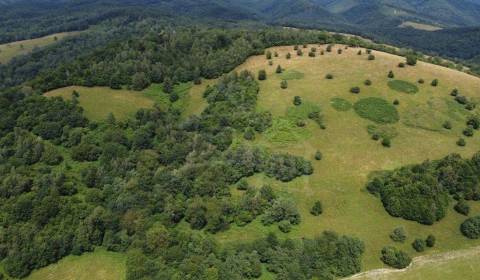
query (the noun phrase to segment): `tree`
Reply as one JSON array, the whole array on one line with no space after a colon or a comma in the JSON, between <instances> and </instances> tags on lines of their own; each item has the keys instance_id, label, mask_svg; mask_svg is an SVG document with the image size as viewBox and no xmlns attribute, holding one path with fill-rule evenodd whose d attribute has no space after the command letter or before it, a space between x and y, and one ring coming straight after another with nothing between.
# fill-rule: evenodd
<instances>
[{"instance_id":1,"label":"tree","mask_svg":"<svg viewBox=\"0 0 480 280\"><path fill-rule=\"evenodd\" d=\"M291 54L289 51L286 55L286 59L291 59Z\"/></svg>"},{"instance_id":2,"label":"tree","mask_svg":"<svg viewBox=\"0 0 480 280\"><path fill-rule=\"evenodd\" d=\"M315 159L318 160L322 160L323 156L321 152L319 151L318 150L315 154Z\"/></svg>"},{"instance_id":3,"label":"tree","mask_svg":"<svg viewBox=\"0 0 480 280\"><path fill-rule=\"evenodd\" d=\"M395 77L394 73L392 72L394 71L389 71L388 76L388 78L392 78L391 79Z\"/></svg>"},{"instance_id":4,"label":"tree","mask_svg":"<svg viewBox=\"0 0 480 280\"><path fill-rule=\"evenodd\" d=\"M325 78L331 80L329 79L333 79L334 78L332 74L326 74Z\"/></svg>"},{"instance_id":5,"label":"tree","mask_svg":"<svg viewBox=\"0 0 480 280\"><path fill-rule=\"evenodd\" d=\"M372 81L368 79L364 81L364 83L367 87L368 86L372 85Z\"/></svg>"},{"instance_id":6,"label":"tree","mask_svg":"<svg viewBox=\"0 0 480 280\"><path fill-rule=\"evenodd\" d=\"M424 84L425 80L424 82L424 79L419 79L418 82L420 84Z\"/></svg>"},{"instance_id":7,"label":"tree","mask_svg":"<svg viewBox=\"0 0 480 280\"><path fill-rule=\"evenodd\" d=\"M350 90L351 93L358 94L360 93L360 87L352 87Z\"/></svg>"},{"instance_id":8,"label":"tree","mask_svg":"<svg viewBox=\"0 0 480 280\"><path fill-rule=\"evenodd\" d=\"M388 138L383 138L382 143L381 142L382 146L389 148L390 146L391 148L391 140Z\"/></svg>"},{"instance_id":9,"label":"tree","mask_svg":"<svg viewBox=\"0 0 480 280\"><path fill-rule=\"evenodd\" d=\"M297 106L301 105L302 104L302 100L300 96L295 96L293 102L294 105Z\"/></svg>"},{"instance_id":10,"label":"tree","mask_svg":"<svg viewBox=\"0 0 480 280\"><path fill-rule=\"evenodd\" d=\"M287 89L288 88L288 84L287 80L282 80L280 86L282 89Z\"/></svg>"},{"instance_id":11,"label":"tree","mask_svg":"<svg viewBox=\"0 0 480 280\"><path fill-rule=\"evenodd\" d=\"M266 59L270 60L271 58L272 60L272 52L268 50L266 53Z\"/></svg>"},{"instance_id":12,"label":"tree","mask_svg":"<svg viewBox=\"0 0 480 280\"><path fill-rule=\"evenodd\" d=\"M410 54L406 56L406 63L411 66L415 66L417 63L417 57L415 55L411 54Z\"/></svg>"},{"instance_id":13,"label":"tree","mask_svg":"<svg viewBox=\"0 0 480 280\"><path fill-rule=\"evenodd\" d=\"M309 57L316 57L316 53L314 52L309 52L308 56L309 54Z\"/></svg>"},{"instance_id":14,"label":"tree","mask_svg":"<svg viewBox=\"0 0 480 280\"><path fill-rule=\"evenodd\" d=\"M381 255L381 260L386 264L390 266L398 269L402 269L408 267L412 260L410 256L406 253L394 247L389 246L382 248Z\"/></svg>"},{"instance_id":15,"label":"tree","mask_svg":"<svg viewBox=\"0 0 480 280\"><path fill-rule=\"evenodd\" d=\"M362 55L362 50L359 50L357 53L357 55Z\"/></svg>"},{"instance_id":16,"label":"tree","mask_svg":"<svg viewBox=\"0 0 480 280\"><path fill-rule=\"evenodd\" d=\"M398 106L400 103L398 99L396 99L393 101L393 105Z\"/></svg>"},{"instance_id":17,"label":"tree","mask_svg":"<svg viewBox=\"0 0 480 280\"><path fill-rule=\"evenodd\" d=\"M480 216L477 216L467 219L461 224L460 229L463 235L470 239L476 239L480 238Z\"/></svg>"},{"instance_id":18,"label":"tree","mask_svg":"<svg viewBox=\"0 0 480 280\"><path fill-rule=\"evenodd\" d=\"M464 199L460 199L456 204L454 207L455 211L463 215L467 216L469 215L470 207Z\"/></svg>"},{"instance_id":19,"label":"tree","mask_svg":"<svg viewBox=\"0 0 480 280\"><path fill-rule=\"evenodd\" d=\"M288 221L283 221L279 222L278 226L279 230L283 232L283 233L287 233L291 231L291 227L292 227L291 223Z\"/></svg>"},{"instance_id":20,"label":"tree","mask_svg":"<svg viewBox=\"0 0 480 280\"><path fill-rule=\"evenodd\" d=\"M343 50L342 49L338 49L337 52L338 54L342 54L343 52Z\"/></svg>"},{"instance_id":21,"label":"tree","mask_svg":"<svg viewBox=\"0 0 480 280\"><path fill-rule=\"evenodd\" d=\"M315 216L320 216L318 215L322 214L323 210L321 202L317 200L312 207L310 211L311 214Z\"/></svg>"},{"instance_id":22,"label":"tree","mask_svg":"<svg viewBox=\"0 0 480 280\"><path fill-rule=\"evenodd\" d=\"M405 63L401 62L398 64L399 69L400 68L404 68L405 67Z\"/></svg>"},{"instance_id":23,"label":"tree","mask_svg":"<svg viewBox=\"0 0 480 280\"><path fill-rule=\"evenodd\" d=\"M142 90L149 86L150 84L150 80L148 79L146 74L142 72L138 72L140 73L135 73L132 78L132 86L134 90Z\"/></svg>"},{"instance_id":24,"label":"tree","mask_svg":"<svg viewBox=\"0 0 480 280\"><path fill-rule=\"evenodd\" d=\"M435 246L436 240L435 236L431 234L429 234L425 242L427 246L431 248Z\"/></svg>"},{"instance_id":25,"label":"tree","mask_svg":"<svg viewBox=\"0 0 480 280\"><path fill-rule=\"evenodd\" d=\"M332 52L332 48L333 46L332 45L328 45L326 49L327 52Z\"/></svg>"},{"instance_id":26,"label":"tree","mask_svg":"<svg viewBox=\"0 0 480 280\"><path fill-rule=\"evenodd\" d=\"M262 81L267 79L267 75L265 70L259 70L258 75L258 80Z\"/></svg>"},{"instance_id":27,"label":"tree","mask_svg":"<svg viewBox=\"0 0 480 280\"><path fill-rule=\"evenodd\" d=\"M397 242L401 242L401 243L405 242L405 241L407 237L405 230L403 227L398 227L393 230L393 231L390 235L390 237L393 241Z\"/></svg>"},{"instance_id":28,"label":"tree","mask_svg":"<svg viewBox=\"0 0 480 280\"><path fill-rule=\"evenodd\" d=\"M297 52L297 56L303 56L303 51L300 49L298 49Z\"/></svg>"},{"instance_id":29,"label":"tree","mask_svg":"<svg viewBox=\"0 0 480 280\"><path fill-rule=\"evenodd\" d=\"M460 140L457 140L456 144L459 146L464 147L462 146L466 146L466 142L465 139L461 138L458 139Z\"/></svg>"},{"instance_id":30,"label":"tree","mask_svg":"<svg viewBox=\"0 0 480 280\"><path fill-rule=\"evenodd\" d=\"M169 94L173 92L173 84L172 80L168 77L166 77L163 83L163 90L164 92Z\"/></svg>"},{"instance_id":31,"label":"tree","mask_svg":"<svg viewBox=\"0 0 480 280\"><path fill-rule=\"evenodd\" d=\"M279 74L283 72L283 70L281 66L282 65L278 65L276 69L276 73Z\"/></svg>"},{"instance_id":32,"label":"tree","mask_svg":"<svg viewBox=\"0 0 480 280\"><path fill-rule=\"evenodd\" d=\"M371 55L368 55L368 60L371 61L375 60L375 56L373 54L369 54Z\"/></svg>"},{"instance_id":33,"label":"tree","mask_svg":"<svg viewBox=\"0 0 480 280\"><path fill-rule=\"evenodd\" d=\"M439 82L439 80L438 79L434 79L433 81L432 79L431 86L435 87L438 86Z\"/></svg>"},{"instance_id":34,"label":"tree","mask_svg":"<svg viewBox=\"0 0 480 280\"><path fill-rule=\"evenodd\" d=\"M415 239L413 243L412 242L412 247L418 252L423 252L425 250L426 244L425 240L421 239Z\"/></svg>"}]
</instances>

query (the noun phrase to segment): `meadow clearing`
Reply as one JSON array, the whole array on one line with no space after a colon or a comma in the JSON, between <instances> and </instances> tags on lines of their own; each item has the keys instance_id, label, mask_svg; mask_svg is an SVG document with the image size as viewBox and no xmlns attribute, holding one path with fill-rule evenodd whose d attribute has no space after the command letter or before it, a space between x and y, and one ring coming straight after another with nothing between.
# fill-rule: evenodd
<instances>
[{"instance_id":1,"label":"meadow clearing","mask_svg":"<svg viewBox=\"0 0 480 280\"><path fill-rule=\"evenodd\" d=\"M18 41L4 44L0 44L0 64L5 64L9 62L13 58L16 56L23 55L31 52L36 48L44 47L48 45L56 42L69 36L74 36L80 32L64 32L62 33L58 33L38 38L27 40Z\"/></svg>"}]
</instances>

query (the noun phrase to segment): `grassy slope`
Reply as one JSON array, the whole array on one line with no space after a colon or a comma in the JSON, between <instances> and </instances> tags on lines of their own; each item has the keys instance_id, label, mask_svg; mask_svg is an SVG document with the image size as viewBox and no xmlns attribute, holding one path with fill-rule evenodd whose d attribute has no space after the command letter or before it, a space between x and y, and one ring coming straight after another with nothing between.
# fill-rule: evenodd
<instances>
[{"instance_id":1,"label":"grassy slope","mask_svg":"<svg viewBox=\"0 0 480 280\"><path fill-rule=\"evenodd\" d=\"M79 32L66 32L54 34L39 38L14 42L0 45L0 63L3 64L7 63L14 57L20 55L26 54L32 51L36 47L43 47L56 42L55 37L60 40L68 36L76 35Z\"/></svg>"},{"instance_id":2,"label":"grassy slope","mask_svg":"<svg viewBox=\"0 0 480 280\"><path fill-rule=\"evenodd\" d=\"M36 271L26 278L28 280L53 280L57 279L70 280L120 280L125 279L125 258L123 254L118 253L108 252L102 249L98 249L92 253L87 253L81 256L68 256L57 263Z\"/></svg>"},{"instance_id":3,"label":"grassy slope","mask_svg":"<svg viewBox=\"0 0 480 280\"><path fill-rule=\"evenodd\" d=\"M217 236L219 241L247 240L262 236L271 230L281 235L296 238L316 235L324 230L334 230L340 233L356 236L365 241L366 249L364 260L364 269L383 267L378 257L382 247L392 243L388 236L395 227L403 225L408 233L408 241L399 247L416 256L410 244L416 238L433 233L437 236L438 246L426 253L434 253L472 246L480 242L467 240L459 233L458 226L465 218L451 210L443 220L433 226L425 226L389 216L383 208L379 200L366 192L363 188L371 171L390 169L428 159L437 159L455 151L467 157L480 149L479 134L468 140L467 147L459 148L455 143L464 127L464 110L452 103L449 94L453 87L458 87L463 94L470 97L479 97L474 90L480 88L480 79L445 68L423 63L402 69L395 67L405 59L376 51L376 61L367 61L366 55L357 56L358 49L348 49L340 56L335 51L315 58L293 56L288 62L284 57L288 50L294 54L291 47L274 48L281 56L274 59L274 66L269 66L264 56L252 57L239 68L253 70L266 69L269 75L268 81L261 82L260 108L269 110L277 117L284 117L295 95L300 95L303 99L320 105L325 116L326 130L320 130L317 125L309 121L306 128L311 136L298 143L284 142L271 142L259 136L254 143L278 151L287 152L312 159L316 150L321 150L325 158L319 162L313 161L316 172L311 176L303 177L288 183L277 182L260 175L250 178L257 187L269 182L276 190L290 194L298 203L302 216L302 223L287 235L280 233L275 227L265 228L257 221L243 228L234 227L230 230ZM392 148L384 148L377 142L371 140L366 128L371 122L357 116L353 109L343 113L331 107L330 100L338 96L354 103L360 98L371 97L382 97L391 102L395 99L399 99L400 122L393 125L398 135L392 142ZM397 78L415 83L419 78L425 79L426 83L419 86L420 91L416 94L406 94L392 91L387 84L388 70L393 70ZM306 75L302 80L290 80L288 90L280 90L280 79L274 73L277 63L287 69L302 72ZM309 209L317 198L324 203L324 214L319 217L310 216ZM439 128L446 119L450 119L454 126L453 131L444 131ZM358 95L353 95L348 90L353 86L361 86L362 92ZM480 214L480 205L472 202L473 214ZM434 78L440 79L440 85L435 88L428 84ZM373 80L373 85L369 87L362 85L365 79ZM329 81L324 78L327 73L333 73L335 78Z\"/></svg>"}]
</instances>

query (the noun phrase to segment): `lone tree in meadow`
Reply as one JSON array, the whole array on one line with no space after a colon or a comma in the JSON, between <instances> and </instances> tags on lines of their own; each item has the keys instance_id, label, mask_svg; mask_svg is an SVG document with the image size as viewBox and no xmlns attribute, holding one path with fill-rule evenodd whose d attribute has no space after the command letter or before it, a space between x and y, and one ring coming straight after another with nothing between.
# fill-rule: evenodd
<instances>
[{"instance_id":1,"label":"lone tree in meadow","mask_svg":"<svg viewBox=\"0 0 480 280\"><path fill-rule=\"evenodd\" d=\"M333 79L333 75L331 74L326 74L325 78L330 80Z\"/></svg>"},{"instance_id":2,"label":"lone tree in meadow","mask_svg":"<svg viewBox=\"0 0 480 280\"><path fill-rule=\"evenodd\" d=\"M286 55L286 59L291 59L291 54L289 51Z\"/></svg>"},{"instance_id":3,"label":"lone tree in meadow","mask_svg":"<svg viewBox=\"0 0 480 280\"><path fill-rule=\"evenodd\" d=\"M295 44L294 49L296 52L299 48L299 46L297 45L296 46Z\"/></svg>"},{"instance_id":4,"label":"lone tree in meadow","mask_svg":"<svg viewBox=\"0 0 480 280\"><path fill-rule=\"evenodd\" d=\"M282 80L280 85L281 89L287 89L288 88L288 84L287 80Z\"/></svg>"},{"instance_id":5,"label":"lone tree in meadow","mask_svg":"<svg viewBox=\"0 0 480 280\"><path fill-rule=\"evenodd\" d=\"M417 57L415 55L411 54L410 54L406 56L406 63L411 66L415 66L417 63Z\"/></svg>"},{"instance_id":6,"label":"lone tree in meadow","mask_svg":"<svg viewBox=\"0 0 480 280\"><path fill-rule=\"evenodd\" d=\"M393 241L398 242L404 243L407 238L406 232L404 228L402 227L398 227L393 230L393 231L390 235L390 237Z\"/></svg>"},{"instance_id":7,"label":"lone tree in meadow","mask_svg":"<svg viewBox=\"0 0 480 280\"><path fill-rule=\"evenodd\" d=\"M367 87L368 86L372 85L372 81L368 79L364 81L364 83Z\"/></svg>"},{"instance_id":8,"label":"lone tree in meadow","mask_svg":"<svg viewBox=\"0 0 480 280\"><path fill-rule=\"evenodd\" d=\"M318 150L315 154L315 158L317 161L322 160L323 156L321 152L319 151Z\"/></svg>"},{"instance_id":9,"label":"lone tree in meadow","mask_svg":"<svg viewBox=\"0 0 480 280\"><path fill-rule=\"evenodd\" d=\"M392 72L394 71L389 71L388 76L388 78L392 78L391 79L395 77L394 73Z\"/></svg>"},{"instance_id":10,"label":"lone tree in meadow","mask_svg":"<svg viewBox=\"0 0 480 280\"><path fill-rule=\"evenodd\" d=\"M272 55L271 51L267 51L266 53L266 57L268 60L272 59Z\"/></svg>"},{"instance_id":11,"label":"lone tree in meadow","mask_svg":"<svg viewBox=\"0 0 480 280\"><path fill-rule=\"evenodd\" d=\"M425 250L426 244L425 240L421 239L415 239L413 243L412 242L412 247L418 252L423 252Z\"/></svg>"},{"instance_id":12,"label":"lone tree in meadow","mask_svg":"<svg viewBox=\"0 0 480 280\"><path fill-rule=\"evenodd\" d=\"M359 50L357 53L357 55L362 55L362 50Z\"/></svg>"},{"instance_id":13,"label":"lone tree in meadow","mask_svg":"<svg viewBox=\"0 0 480 280\"><path fill-rule=\"evenodd\" d=\"M431 86L435 87L438 86L439 82L439 80L438 79L434 79L433 81L432 79Z\"/></svg>"},{"instance_id":14,"label":"lone tree in meadow","mask_svg":"<svg viewBox=\"0 0 480 280\"><path fill-rule=\"evenodd\" d=\"M431 234L429 235L428 236L426 240L425 240L427 247L430 247L431 248L435 246L436 240L435 236Z\"/></svg>"},{"instance_id":15,"label":"lone tree in meadow","mask_svg":"<svg viewBox=\"0 0 480 280\"><path fill-rule=\"evenodd\" d=\"M279 74L283 72L283 70L281 66L282 65L278 65L276 69L276 73Z\"/></svg>"},{"instance_id":16,"label":"lone tree in meadow","mask_svg":"<svg viewBox=\"0 0 480 280\"><path fill-rule=\"evenodd\" d=\"M401 62L398 64L399 69L400 68L404 68L405 67L405 63Z\"/></svg>"},{"instance_id":17,"label":"lone tree in meadow","mask_svg":"<svg viewBox=\"0 0 480 280\"><path fill-rule=\"evenodd\" d=\"M425 82L425 80L423 79L419 79L418 82L420 84L424 84Z\"/></svg>"},{"instance_id":18,"label":"lone tree in meadow","mask_svg":"<svg viewBox=\"0 0 480 280\"><path fill-rule=\"evenodd\" d=\"M317 200L312 207L310 211L311 214L315 216L319 216L323 212L323 208L321 202Z\"/></svg>"},{"instance_id":19,"label":"lone tree in meadow","mask_svg":"<svg viewBox=\"0 0 480 280\"><path fill-rule=\"evenodd\" d=\"M352 87L350 90L351 93L358 94L360 93L360 88L358 87Z\"/></svg>"},{"instance_id":20,"label":"lone tree in meadow","mask_svg":"<svg viewBox=\"0 0 480 280\"><path fill-rule=\"evenodd\" d=\"M258 80L262 81L267 79L267 75L265 70L259 70L258 75Z\"/></svg>"},{"instance_id":21,"label":"lone tree in meadow","mask_svg":"<svg viewBox=\"0 0 480 280\"><path fill-rule=\"evenodd\" d=\"M301 105L302 104L302 100L300 96L295 96L293 102L294 105L297 106Z\"/></svg>"}]
</instances>

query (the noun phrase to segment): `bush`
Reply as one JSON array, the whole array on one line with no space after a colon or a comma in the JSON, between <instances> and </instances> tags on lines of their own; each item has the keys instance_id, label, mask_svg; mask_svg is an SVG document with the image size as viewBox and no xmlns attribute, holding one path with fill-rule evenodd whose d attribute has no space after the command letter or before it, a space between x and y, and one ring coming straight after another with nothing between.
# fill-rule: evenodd
<instances>
[{"instance_id":1,"label":"bush","mask_svg":"<svg viewBox=\"0 0 480 280\"><path fill-rule=\"evenodd\" d=\"M273 66L273 61L271 60L268 61L269 66Z\"/></svg>"},{"instance_id":2,"label":"bush","mask_svg":"<svg viewBox=\"0 0 480 280\"><path fill-rule=\"evenodd\" d=\"M291 54L289 51L286 55L286 59L291 59Z\"/></svg>"},{"instance_id":3,"label":"bush","mask_svg":"<svg viewBox=\"0 0 480 280\"><path fill-rule=\"evenodd\" d=\"M255 139L255 132L253 128L249 127L245 130L244 135L244 139L251 141Z\"/></svg>"},{"instance_id":4,"label":"bush","mask_svg":"<svg viewBox=\"0 0 480 280\"><path fill-rule=\"evenodd\" d=\"M475 109L476 105L473 103L468 103L467 105L466 103L465 109L471 111Z\"/></svg>"},{"instance_id":5,"label":"bush","mask_svg":"<svg viewBox=\"0 0 480 280\"><path fill-rule=\"evenodd\" d=\"M438 86L439 82L439 80L438 79L434 79L433 81L432 79L431 86L435 87Z\"/></svg>"},{"instance_id":6,"label":"bush","mask_svg":"<svg viewBox=\"0 0 480 280\"><path fill-rule=\"evenodd\" d=\"M320 160L322 160L323 156L321 152L319 151L318 150L315 154L315 159L319 161Z\"/></svg>"},{"instance_id":7,"label":"bush","mask_svg":"<svg viewBox=\"0 0 480 280\"><path fill-rule=\"evenodd\" d=\"M350 92L355 94L359 94L361 90L360 89L359 87L352 87L350 90Z\"/></svg>"},{"instance_id":8,"label":"bush","mask_svg":"<svg viewBox=\"0 0 480 280\"><path fill-rule=\"evenodd\" d=\"M272 60L272 55L271 51L267 51L266 54L266 59L270 60L271 58Z\"/></svg>"},{"instance_id":9,"label":"bush","mask_svg":"<svg viewBox=\"0 0 480 280\"><path fill-rule=\"evenodd\" d=\"M417 57L414 55L411 54L406 56L406 63L411 66L415 66L417 63Z\"/></svg>"},{"instance_id":10,"label":"bush","mask_svg":"<svg viewBox=\"0 0 480 280\"><path fill-rule=\"evenodd\" d=\"M372 50L370 49L368 49L366 50L367 54L372 54Z\"/></svg>"},{"instance_id":11,"label":"bush","mask_svg":"<svg viewBox=\"0 0 480 280\"><path fill-rule=\"evenodd\" d=\"M243 179L239 181L236 186L237 190L247 190L249 187L248 182L244 179Z\"/></svg>"},{"instance_id":12,"label":"bush","mask_svg":"<svg viewBox=\"0 0 480 280\"><path fill-rule=\"evenodd\" d=\"M381 138L380 135L376 134L373 134L372 136L372 140L377 141Z\"/></svg>"},{"instance_id":13,"label":"bush","mask_svg":"<svg viewBox=\"0 0 480 280\"><path fill-rule=\"evenodd\" d=\"M274 52L274 57L278 57L279 55L277 51Z\"/></svg>"},{"instance_id":14,"label":"bush","mask_svg":"<svg viewBox=\"0 0 480 280\"><path fill-rule=\"evenodd\" d=\"M332 48L333 46L332 45L328 45L326 49L327 52L332 52Z\"/></svg>"},{"instance_id":15,"label":"bush","mask_svg":"<svg viewBox=\"0 0 480 280\"><path fill-rule=\"evenodd\" d=\"M469 215L470 207L466 202L464 199L460 199L456 204L454 207L455 211L466 216L468 216Z\"/></svg>"},{"instance_id":16,"label":"bush","mask_svg":"<svg viewBox=\"0 0 480 280\"><path fill-rule=\"evenodd\" d=\"M312 207L310 211L310 213L314 216L320 216L318 215L322 214L323 210L322 205L320 201L316 201Z\"/></svg>"},{"instance_id":17,"label":"bush","mask_svg":"<svg viewBox=\"0 0 480 280\"><path fill-rule=\"evenodd\" d=\"M267 79L267 75L265 70L259 70L258 75L258 80L262 81Z\"/></svg>"},{"instance_id":18,"label":"bush","mask_svg":"<svg viewBox=\"0 0 480 280\"><path fill-rule=\"evenodd\" d=\"M450 130L451 128L452 130L452 125L450 121L445 121L442 126L446 129Z\"/></svg>"},{"instance_id":19,"label":"bush","mask_svg":"<svg viewBox=\"0 0 480 280\"><path fill-rule=\"evenodd\" d=\"M312 47L311 50L311 52L317 52L317 48L316 47Z\"/></svg>"},{"instance_id":20,"label":"bush","mask_svg":"<svg viewBox=\"0 0 480 280\"><path fill-rule=\"evenodd\" d=\"M372 81L368 79L364 81L364 85L368 86L372 85Z\"/></svg>"},{"instance_id":21,"label":"bush","mask_svg":"<svg viewBox=\"0 0 480 280\"><path fill-rule=\"evenodd\" d=\"M416 250L415 251L419 252L423 252L425 250L426 244L425 240L421 239L414 239L416 240L412 243L412 247Z\"/></svg>"},{"instance_id":22,"label":"bush","mask_svg":"<svg viewBox=\"0 0 480 280\"><path fill-rule=\"evenodd\" d=\"M302 46L304 49L308 47L308 45L307 44L303 44L303 46Z\"/></svg>"},{"instance_id":23,"label":"bush","mask_svg":"<svg viewBox=\"0 0 480 280\"><path fill-rule=\"evenodd\" d=\"M280 85L281 89L287 89L288 87L288 82L286 80L282 80Z\"/></svg>"},{"instance_id":24,"label":"bush","mask_svg":"<svg viewBox=\"0 0 480 280\"><path fill-rule=\"evenodd\" d=\"M398 99L396 99L393 101L393 105L394 105L398 106L400 103Z\"/></svg>"},{"instance_id":25,"label":"bush","mask_svg":"<svg viewBox=\"0 0 480 280\"><path fill-rule=\"evenodd\" d=\"M397 242L401 242L401 243L405 242L405 241L407 237L406 233L403 227L398 227L393 230L394 231L390 234L390 238L394 241Z\"/></svg>"},{"instance_id":26,"label":"bush","mask_svg":"<svg viewBox=\"0 0 480 280\"><path fill-rule=\"evenodd\" d=\"M299 50L299 46L297 45L294 46L294 51L295 51Z\"/></svg>"},{"instance_id":27,"label":"bush","mask_svg":"<svg viewBox=\"0 0 480 280\"><path fill-rule=\"evenodd\" d=\"M272 224L276 222L286 221L291 224L296 225L300 223L300 215L298 211L294 201L290 199L285 199L281 198L274 201L270 208L266 210L264 215L262 218L262 222L264 225L268 225Z\"/></svg>"},{"instance_id":28,"label":"bush","mask_svg":"<svg viewBox=\"0 0 480 280\"><path fill-rule=\"evenodd\" d=\"M391 140L388 138L384 138L381 143L382 145L383 146L389 148L387 147L391 147Z\"/></svg>"},{"instance_id":29,"label":"bush","mask_svg":"<svg viewBox=\"0 0 480 280\"><path fill-rule=\"evenodd\" d=\"M450 94L450 95L455 97L456 96L457 96L459 92L458 89L454 88L456 89L453 89Z\"/></svg>"},{"instance_id":30,"label":"bush","mask_svg":"<svg viewBox=\"0 0 480 280\"><path fill-rule=\"evenodd\" d=\"M368 60L371 61L375 60L375 56L372 54L371 53L368 57Z\"/></svg>"},{"instance_id":31,"label":"bush","mask_svg":"<svg viewBox=\"0 0 480 280\"><path fill-rule=\"evenodd\" d=\"M405 63L402 62L398 64L399 69L400 68L404 68L405 67Z\"/></svg>"},{"instance_id":32,"label":"bush","mask_svg":"<svg viewBox=\"0 0 480 280\"><path fill-rule=\"evenodd\" d=\"M460 229L463 235L470 239L478 239L480 236L480 216L475 216L477 217L470 218L464 221L461 225Z\"/></svg>"},{"instance_id":33,"label":"bush","mask_svg":"<svg viewBox=\"0 0 480 280\"><path fill-rule=\"evenodd\" d=\"M316 57L316 53L314 52L309 52L308 56L311 57Z\"/></svg>"},{"instance_id":34,"label":"bush","mask_svg":"<svg viewBox=\"0 0 480 280\"><path fill-rule=\"evenodd\" d=\"M279 230L284 233L287 233L291 231L291 227L292 227L291 223L288 221L281 221L278 225Z\"/></svg>"},{"instance_id":35,"label":"bush","mask_svg":"<svg viewBox=\"0 0 480 280\"><path fill-rule=\"evenodd\" d=\"M462 146L466 146L466 142L465 139L461 138L458 140L457 140L456 144L459 146L464 147Z\"/></svg>"},{"instance_id":36,"label":"bush","mask_svg":"<svg viewBox=\"0 0 480 280\"><path fill-rule=\"evenodd\" d=\"M337 52L338 54L342 54L343 53L342 49L338 49Z\"/></svg>"},{"instance_id":37,"label":"bush","mask_svg":"<svg viewBox=\"0 0 480 280\"><path fill-rule=\"evenodd\" d=\"M357 53L357 55L362 55L362 50L359 50Z\"/></svg>"},{"instance_id":38,"label":"bush","mask_svg":"<svg viewBox=\"0 0 480 280\"><path fill-rule=\"evenodd\" d=\"M429 234L425 242L427 246L431 248L435 246L436 240L435 236L431 234Z\"/></svg>"},{"instance_id":39,"label":"bush","mask_svg":"<svg viewBox=\"0 0 480 280\"><path fill-rule=\"evenodd\" d=\"M276 73L279 74L283 72L283 70L281 66L282 65L278 65L276 69Z\"/></svg>"},{"instance_id":40,"label":"bush","mask_svg":"<svg viewBox=\"0 0 480 280\"><path fill-rule=\"evenodd\" d=\"M420 84L424 84L425 83L424 79L419 79L418 82Z\"/></svg>"},{"instance_id":41,"label":"bush","mask_svg":"<svg viewBox=\"0 0 480 280\"><path fill-rule=\"evenodd\" d=\"M395 76L393 72L394 71L389 71L388 76L388 78L394 78Z\"/></svg>"},{"instance_id":42,"label":"bush","mask_svg":"<svg viewBox=\"0 0 480 280\"><path fill-rule=\"evenodd\" d=\"M302 104L302 100L300 96L295 96L293 102L294 105L297 106L301 105Z\"/></svg>"},{"instance_id":43,"label":"bush","mask_svg":"<svg viewBox=\"0 0 480 280\"><path fill-rule=\"evenodd\" d=\"M296 54L297 52L297 56L303 56L303 52L300 48L299 50L297 50Z\"/></svg>"},{"instance_id":44,"label":"bush","mask_svg":"<svg viewBox=\"0 0 480 280\"><path fill-rule=\"evenodd\" d=\"M474 131L471 127L467 127L467 128L463 130L463 134L468 137L472 137L474 135Z\"/></svg>"},{"instance_id":45,"label":"bush","mask_svg":"<svg viewBox=\"0 0 480 280\"><path fill-rule=\"evenodd\" d=\"M326 76L326 79L328 79L330 80L334 78L332 74L326 74L325 78Z\"/></svg>"},{"instance_id":46,"label":"bush","mask_svg":"<svg viewBox=\"0 0 480 280\"><path fill-rule=\"evenodd\" d=\"M381 260L386 264L390 266L398 269L402 269L408 267L412 260L410 256L406 253L394 247L389 246L382 248L381 255Z\"/></svg>"},{"instance_id":47,"label":"bush","mask_svg":"<svg viewBox=\"0 0 480 280\"><path fill-rule=\"evenodd\" d=\"M297 126L300 127L304 127L306 124L304 120L298 120L296 123Z\"/></svg>"}]
</instances>

